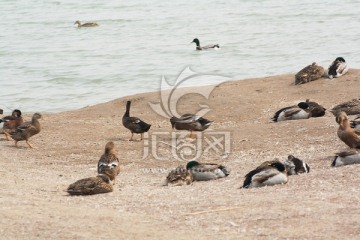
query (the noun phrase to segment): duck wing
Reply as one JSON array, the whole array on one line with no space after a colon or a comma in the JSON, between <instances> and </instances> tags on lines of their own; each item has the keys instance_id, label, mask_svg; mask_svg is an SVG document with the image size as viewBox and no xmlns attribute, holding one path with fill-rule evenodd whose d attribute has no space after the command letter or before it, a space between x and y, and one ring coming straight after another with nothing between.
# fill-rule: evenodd
<instances>
[{"instance_id":1,"label":"duck wing","mask_svg":"<svg viewBox=\"0 0 360 240\"><path fill-rule=\"evenodd\" d=\"M303 110L299 108L291 108L284 111L284 116L287 118L292 116L300 112L301 111Z\"/></svg>"},{"instance_id":2,"label":"duck wing","mask_svg":"<svg viewBox=\"0 0 360 240\"><path fill-rule=\"evenodd\" d=\"M201 47L203 50L213 48L220 48L219 44L208 44L210 45L206 45Z\"/></svg>"},{"instance_id":3,"label":"duck wing","mask_svg":"<svg viewBox=\"0 0 360 240\"><path fill-rule=\"evenodd\" d=\"M297 106L289 106L291 107L286 107L279 110L275 113L272 119L272 121L276 122L279 116L283 111L296 107Z\"/></svg>"},{"instance_id":4,"label":"duck wing","mask_svg":"<svg viewBox=\"0 0 360 240\"><path fill-rule=\"evenodd\" d=\"M133 132L137 133L141 133L146 132L150 129L151 125L147 123L136 117L128 117L125 119L124 126Z\"/></svg>"}]
</instances>

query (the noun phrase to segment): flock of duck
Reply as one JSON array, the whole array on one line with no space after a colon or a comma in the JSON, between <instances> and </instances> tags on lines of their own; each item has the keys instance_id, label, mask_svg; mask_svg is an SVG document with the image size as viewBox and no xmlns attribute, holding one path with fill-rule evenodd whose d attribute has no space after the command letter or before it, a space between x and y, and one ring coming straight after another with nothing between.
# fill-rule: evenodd
<instances>
[{"instance_id":1,"label":"flock of duck","mask_svg":"<svg viewBox=\"0 0 360 240\"><path fill-rule=\"evenodd\" d=\"M351 164L360 164L360 152L356 149L360 149L360 98L341 103L330 110L334 115L339 127L337 133L339 139L345 143L351 149L336 154L331 166L336 167ZM97 164L98 176L78 180L67 188L67 192L72 195L87 195L112 192L116 177L120 172L120 163L115 151L115 146L113 142L107 142L104 152ZM287 183L289 175L293 175L310 172L309 164L289 154L287 161L283 162L276 160L264 162L246 175L242 188L248 188L277 185ZM163 185L181 185L190 184L194 181L207 181L227 177L231 172L223 165L211 163L200 163L196 161L190 161L184 166L179 166L168 174ZM20 110L15 108L10 116L0 117L0 133L3 133L8 141L14 141L17 148L19 141L25 141L29 148L33 147L29 140L33 136L39 133L41 129L39 120L43 117L40 113L33 114L31 121L24 121ZM276 122L292 120L305 119L324 116L326 109L319 104L308 100L279 110L274 114L272 121ZM339 77L346 73L348 68L343 57L338 57L329 67L326 71L314 63L306 67L295 75L295 84L301 84L313 81L323 76L334 77ZM185 114L180 117L171 117L170 122L173 129L190 131L190 139L195 131L204 131L211 125L212 121L193 114ZM141 135L140 142L143 138L143 134L149 131L151 125L136 117L130 116L131 101L127 101L125 112L122 118L122 125L132 133L129 142L133 140L134 133ZM198 39L194 39L198 50L220 46L212 45L201 47ZM96 26L88 23L83 25L77 20L78 27ZM347 115L357 115L351 122ZM4 110L0 110L1 115Z\"/></svg>"}]
</instances>

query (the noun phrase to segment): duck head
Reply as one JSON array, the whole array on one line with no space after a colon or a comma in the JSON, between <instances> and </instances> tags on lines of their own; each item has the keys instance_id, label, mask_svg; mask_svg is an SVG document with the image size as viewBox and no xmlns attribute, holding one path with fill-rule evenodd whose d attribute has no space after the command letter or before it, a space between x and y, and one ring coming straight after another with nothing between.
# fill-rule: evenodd
<instances>
[{"instance_id":1,"label":"duck head","mask_svg":"<svg viewBox=\"0 0 360 240\"><path fill-rule=\"evenodd\" d=\"M336 122L340 125L342 125L343 122L347 120L348 120L347 114L345 112L341 112L337 115L336 120Z\"/></svg>"},{"instance_id":2,"label":"duck head","mask_svg":"<svg viewBox=\"0 0 360 240\"><path fill-rule=\"evenodd\" d=\"M278 161L273 161L275 162L272 162L270 166L274 167L275 168L279 171L281 172L285 172L286 170L286 168L284 164Z\"/></svg>"},{"instance_id":3,"label":"duck head","mask_svg":"<svg viewBox=\"0 0 360 240\"><path fill-rule=\"evenodd\" d=\"M76 24L81 25L80 21L78 19L76 22L75 20L74 26Z\"/></svg>"},{"instance_id":4,"label":"duck head","mask_svg":"<svg viewBox=\"0 0 360 240\"><path fill-rule=\"evenodd\" d=\"M33 117L31 118L38 120L42 118L42 115L39 113L34 113Z\"/></svg>"},{"instance_id":5,"label":"duck head","mask_svg":"<svg viewBox=\"0 0 360 240\"><path fill-rule=\"evenodd\" d=\"M187 163L186 168L188 170L196 166L200 165L199 162L195 161L191 161Z\"/></svg>"},{"instance_id":6,"label":"duck head","mask_svg":"<svg viewBox=\"0 0 360 240\"><path fill-rule=\"evenodd\" d=\"M308 109L309 107L308 103L304 102L300 102L299 104L298 102L298 107L302 109Z\"/></svg>"},{"instance_id":7,"label":"duck head","mask_svg":"<svg viewBox=\"0 0 360 240\"><path fill-rule=\"evenodd\" d=\"M341 57L337 57L335 60L335 62L341 62L345 63L345 59Z\"/></svg>"},{"instance_id":8,"label":"duck head","mask_svg":"<svg viewBox=\"0 0 360 240\"><path fill-rule=\"evenodd\" d=\"M19 109L15 109L14 111L13 109L12 116L17 117L21 117L22 113Z\"/></svg>"},{"instance_id":9,"label":"duck head","mask_svg":"<svg viewBox=\"0 0 360 240\"><path fill-rule=\"evenodd\" d=\"M196 43L197 46L200 46L200 41L196 38L192 40L194 41L190 42L193 43L193 42Z\"/></svg>"}]
</instances>

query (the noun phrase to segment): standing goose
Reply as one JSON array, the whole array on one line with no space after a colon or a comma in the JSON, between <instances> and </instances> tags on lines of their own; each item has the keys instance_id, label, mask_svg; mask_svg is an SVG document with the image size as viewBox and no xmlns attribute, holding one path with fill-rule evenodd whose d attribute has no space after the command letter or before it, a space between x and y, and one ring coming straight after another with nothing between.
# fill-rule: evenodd
<instances>
[{"instance_id":1,"label":"standing goose","mask_svg":"<svg viewBox=\"0 0 360 240\"><path fill-rule=\"evenodd\" d=\"M348 115L353 115L360 114L360 98L356 98L358 99L353 99L349 101L345 102L342 103L337 105L330 110L330 112L332 112L335 117L341 112L345 112Z\"/></svg>"},{"instance_id":2,"label":"standing goose","mask_svg":"<svg viewBox=\"0 0 360 240\"><path fill-rule=\"evenodd\" d=\"M106 174L100 174L98 175L99 176L82 179L79 180L74 183L70 184L66 191L71 195L91 195L105 193L112 192L113 190L113 185L111 182L110 177Z\"/></svg>"},{"instance_id":3,"label":"standing goose","mask_svg":"<svg viewBox=\"0 0 360 240\"><path fill-rule=\"evenodd\" d=\"M22 114L20 110L16 109L12 112L12 115L10 116L5 116L5 117L0 119L0 133L3 133L6 137L8 141L12 140L10 135L9 132L16 130L16 128L20 126L23 122Z\"/></svg>"},{"instance_id":4,"label":"standing goose","mask_svg":"<svg viewBox=\"0 0 360 240\"><path fill-rule=\"evenodd\" d=\"M270 186L278 184L283 184L287 183L288 179L285 166L284 164L278 161L269 161L271 162L266 162L260 165L260 166L246 174L244 182L242 188L252 188L257 187Z\"/></svg>"},{"instance_id":5,"label":"standing goose","mask_svg":"<svg viewBox=\"0 0 360 240\"><path fill-rule=\"evenodd\" d=\"M120 164L119 160L116 155L115 150L115 146L113 142L108 142L105 147L105 151L103 155L101 157L98 162L98 173L101 174L105 174L110 168L111 172L107 174L115 186L115 178L120 172ZM115 171L112 171L112 168L115 168Z\"/></svg>"},{"instance_id":6,"label":"standing goose","mask_svg":"<svg viewBox=\"0 0 360 240\"><path fill-rule=\"evenodd\" d=\"M224 166L222 165L210 163L203 163L203 164L196 161L191 161L187 163L186 168L187 170L191 172L194 181L206 181L226 177L230 174L229 170Z\"/></svg>"},{"instance_id":7,"label":"standing goose","mask_svg":"<svg viewBox=\"0 0 360 240\"><path fill-rule=\"evenodd\" d=\"M192 114L185 114L180 117L181 118L173 117L170 120L173 129L190 131L190 136L188 137L192 137L193 131L203 131L207 129L211 124L213 121L208 120L202 117Z\"/></svg>"},{"instance_id":8,"label":"standing goose","mask_svg":"<svg viewBox=\"0 0 360 240\"><path fill-rule=\"evenodd\" d=\"M348 69L347 65L344 58L340 57L337 57L332 63L329 67L327 73L329 78L331 79L334 77L336 78L341 76L347 73Z\"/></svg>"},{"instance_id":9,"label":"standing goose","mask_svg":"<svg viewBox=\"0 0 360 240\"><path fill-rule=\"evenodd\" d=\"M15 146L18 147L18 141L26 141L26 144L31 148L33 148L29 141L29 138L39 133L41 129L40 124L38 120L42 118L42 115L39 113L35 113L33 116L31 121L27 122L25 122L19 126L16 130L9 133L11 137L15 142Z\"/></svg>"},{"instance_id":10,"label":"standing goose","mask_svg":"<svg viewBox=\"0 0 360 240\"><path fill-rule=\"evenodd\" d=\"M212 44L201 47L200 44L200 43L199 39L195 38L191 43L195 43L196 45L196 50L205 50L213 48L215 49L220 48L219 44Z\"/></svg>"},{"instance_id":11,"label":"standing goose","mask_svg":"<svg viewBox=\"0 0 360 240\"><path fill-rule=\"evenodd\" d=\"M96 23L87 23L81 24L79 20L78 20L73 24L77 24L79 28L82 27L95 27L99 25Z\"/></svg>"},{"instance_id":12,"label":"standing goose","mask_svg":"<svg viewBox=\"0 0 360 240\"><path fill-rule=\"evenodd\" d=\"M345 112L340 112L340 114L336 117L336 121L339 125L339 127L337 133L338 137L347 145L351 148L359 148L360 150L360 130L351 128L350 123L347 116Z\"/></svg>"},{"instance_id":13,"label":"standing goose","mask_svg":"<svg viewBox=\"0 0 360 240\"><path fill-rule=\"evenodd\" d=\"M131 131L131 137L129 141L132 141L133 135L134 133L139 134L141 134L141 141L143 138L143 133L148 131L150 129L151 125L147 123L136 117L130 117L130 111L131 101L127 101L125 114L123 116L122 120L123 126Z\"/></svg>"},{"instance_id":14,"label":"standing goose","mask_svg":"<svg viewBox=\"0 0 360 240\"><path fill-rule=\"evenodd\" d=\"M301 70L295 75L295 85L303 84L308 82L316 80L322 77L323 77L325 70L324 68L318 65L314 62Z\"/></svg>"},{"instance_id":15,"label":"standing goose","mask_svg":"<svg viewBox=\"0 0 360 240\"><path fill-rule=\"evenodd\" d=\"M283 108L277 111L274 115L272 119L272 121L276 122L290 120L307 119L311 117L311 111L310 111L308 103L304 102L300 102L297 106L294 106Z\"/></svg>"}]
</instances>

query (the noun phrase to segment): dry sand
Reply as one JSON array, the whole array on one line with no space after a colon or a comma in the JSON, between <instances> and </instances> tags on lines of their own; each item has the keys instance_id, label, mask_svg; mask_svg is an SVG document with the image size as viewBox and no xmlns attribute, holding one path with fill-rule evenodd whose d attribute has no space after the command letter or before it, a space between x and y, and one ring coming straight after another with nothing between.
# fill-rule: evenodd
<instances>
[{"instance_id":1,"label":"dry sand","mask_svg":"<svg viewBox=\"0 0 360 240\"><path fill-rule=\"evenodd\" d=\"M274 123L269 121L276 110L308 98L321 104L328 109L341 102L359 97L360 83L360 70L351 69L346 75L338 79L322 79L295 87L293 74L225 83L215 88L208 101L198 95L185 95L179 102L179 113L194 112L198 109L198 103L207 103L212 110L204 117L215 121L207 132L227 131L231 133L231 152L227 158L220 152L211 151L201 157L199 161L221 163L231 168L231 173L227 178L208 182L196 182L191 185L179 187L161 185L166 176L165 170L186 163L172 158L170 145L159 144L157 151L162 156L167 156L166 160L157 160L152 155L143 160L143 142L129 142L130 132L122 126L121 118L124 112L126 100L133 100L131 114L151 123L150 138L153 133L171 131L169 121L152 111L147 102L159 102L159 93L146 93L119 99L110 102L73 111L45 115L41 133L30 139L36 149L28 149L23 141L18 149L1 137L0 230L2 239L222 239L358 239L360 234L360 189L359 166L354 165L334 169L329 166L335 153L348 148L336 136L337 125L330 111L322 118ZM107 141L114 141L121 161L121 171L113 193L91 196L70 197L64 191L70 183L82 178L96 175L96 165ZM264 161L276 158L284 161L289 153L309 163L311 173L290 177L288 184L256 189L239 189L243 182L245 174ZM162 140L171 144L171 137L164 136Z\"/></svg>"}]
</instances>

